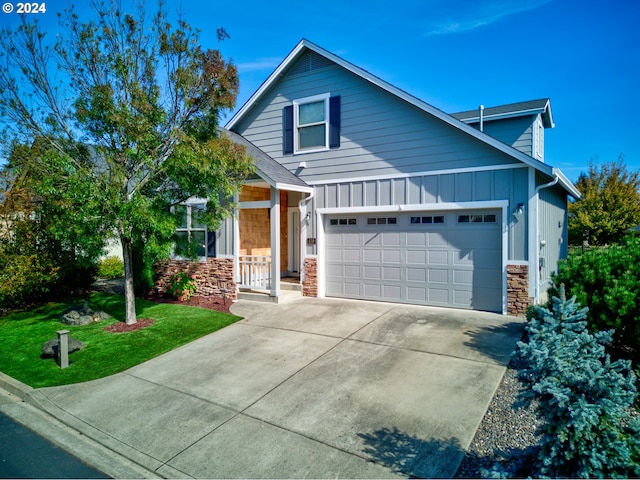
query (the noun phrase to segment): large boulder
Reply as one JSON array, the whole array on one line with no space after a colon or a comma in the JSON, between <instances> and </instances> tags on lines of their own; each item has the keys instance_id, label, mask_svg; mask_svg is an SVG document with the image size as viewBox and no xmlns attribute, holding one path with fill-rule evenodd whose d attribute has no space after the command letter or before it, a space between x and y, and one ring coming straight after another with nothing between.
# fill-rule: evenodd
<instances>
[{"instance_id":1,"label":"large boulder","mask_svg":"<svg viewBox=\"0 0 640 480\"><path fill-rule=\"evenodd\" d=\"M47 358L52 357L57 358L59 349L59 341L57 337L44 343L42 350L42 358ZM68 337L68 352L71 353L84 349L86 345L81 341L71 337Z\"/></svg>"},{"instance_id":2,"label":"large boulder","mask_svg":"<svg viewBox=\"0 0 640 480\"><path fill-rule=\"evenodd\" d=\"M109 315L103 311L94 311L88 307L88 302L85 301L83 305L76 305L64 311L60 318L60 319L64 324L72 326L86 325L103 320L110 319Z\"/></svg>"}]
</instances>

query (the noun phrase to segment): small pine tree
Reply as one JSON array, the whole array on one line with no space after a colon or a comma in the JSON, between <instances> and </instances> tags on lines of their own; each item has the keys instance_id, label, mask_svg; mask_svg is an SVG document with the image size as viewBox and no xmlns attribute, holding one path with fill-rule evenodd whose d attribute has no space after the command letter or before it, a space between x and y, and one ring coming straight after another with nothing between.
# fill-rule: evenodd
<instances>
[{"instance_id":1,"label":"small pine tree","mask_svg":"<svg viewBox=\"0 0 640 480\"><path fill-rule=\"evenodd\" d=\"M612 340L612 331L604 331L591 334L587 331L586 308L580 309L575 297L569 300L565 298L564 286L560 286L560 297L554 297L552 310L538 306L526 327L528 343L519 342L520 356L528 363L520 375L525 384L524 398L537 398L538 412L545 422L541 430L541 448L534 476L567 477L640 477L640 421L630 415L636 397L635 376L628 361L622 359L612 363L603 346Z\"/></svg>"}]
</instances>

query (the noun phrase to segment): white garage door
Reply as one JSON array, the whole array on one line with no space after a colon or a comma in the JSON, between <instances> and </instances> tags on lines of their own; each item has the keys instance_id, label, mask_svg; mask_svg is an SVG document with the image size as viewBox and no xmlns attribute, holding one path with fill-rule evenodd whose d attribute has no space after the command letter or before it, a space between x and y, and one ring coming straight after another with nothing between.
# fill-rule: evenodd
<instances>
[{"instance_id":1,"label":"white garage door","mask_svg":"<svg viewBox=\"0 0 640 480\"><path fill-rule=\"evenodd\" d=\"M326 223L326 296L473 309L502 312L502 291L501 212L497 210L455 212L349 215L327 215Z\"/></svg>"}]
</instances>

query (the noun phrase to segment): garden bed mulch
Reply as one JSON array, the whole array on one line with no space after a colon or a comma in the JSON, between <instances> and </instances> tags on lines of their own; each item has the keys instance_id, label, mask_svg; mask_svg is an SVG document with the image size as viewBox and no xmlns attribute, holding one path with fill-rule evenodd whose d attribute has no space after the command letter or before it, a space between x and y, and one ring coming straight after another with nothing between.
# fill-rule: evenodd
<instances>
[{"instance_id":1,"label":"garden bed mulch","mask_svg":"<svg viewBox=\"0 0 640 480\"><path fill-rule=\"evenodd\" d=\"M116 322L104 328L105 331L113 333L126 333L136 331L145 328L154 324L154 320L149 318L138 318L136 324L127 324L123 321Z\"/></svg>"},{"instance_id":2,"label":"garden bed mulch","mask_svg":"<svg viewBox=\"0 0 640 480\"><path fill-rule=\"evenodd\" d=\"M228 298L218 297L212 297L194 296L184 301L177 300L172 297L163 295L158 293L151 293L141 297L146 300L158 303L165 303L178 304L203 308L214 310L224 313L230 313L230 308L233 304L232 300Z\"/></svg>"},{"instance_id":3,"label":"garden bed mulch","mask_svg":"<svg viewBox=\"0 0 640 480\"><path fill-rule=\"evenodd\" d=\"M152 291L147 294L140 297L146 300L158 303L167 303L180 304L215 310L224 313L230 313L229 309L234 304L231 299L220 297L210 297L194 296L185 301L179 301L170 296L166 296L161 293ZM93 288L104 292L124 295L124 279L119 278L112 280L100 280L93 284Z\"/></svg>"}]
</instances>

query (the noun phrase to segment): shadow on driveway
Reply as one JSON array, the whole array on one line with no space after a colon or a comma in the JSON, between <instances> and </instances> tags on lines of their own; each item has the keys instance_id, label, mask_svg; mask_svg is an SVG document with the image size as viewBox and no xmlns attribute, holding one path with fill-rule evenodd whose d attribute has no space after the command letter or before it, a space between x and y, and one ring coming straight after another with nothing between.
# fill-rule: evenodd
<instances>
[{"instance_id":1,"label":"shadow on driveway","mask_svg":"<svg viewBox=\"0 0 640 480\"><path fill-rule=\"evenodd\" d=\"M391 469L396 473L419 478L441 478L450 475L450 464L459 463L465 452L457 439L453 438L445 440L425 440L403 432L394 427L381 429L369 434L358 433L358 435L366 445L363 453L369 457ZM434 462L433 459L444 459L445 463L444 468L441 462Z\"/></svg>"},{"instance_id":2,"label":"shadow on driveway","mask_svg":"<svg viewBox=\"0 0 640 480\"><path fill-rule=\"evenodd\" d=\"M520 338L524 332L524 323L521 321L515 321L497 325L490 325L477 330L469 330L465 332L470 340L464 342L464 346L468 347L497 362L498 364L507 365L514 351L513 338Z\"/></svg>"}]
</instances>

